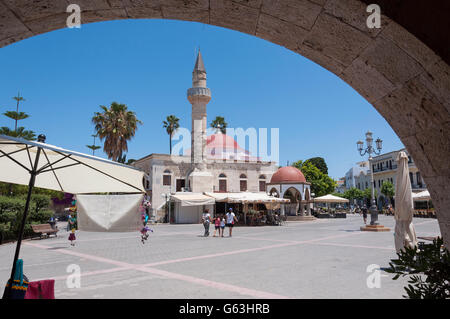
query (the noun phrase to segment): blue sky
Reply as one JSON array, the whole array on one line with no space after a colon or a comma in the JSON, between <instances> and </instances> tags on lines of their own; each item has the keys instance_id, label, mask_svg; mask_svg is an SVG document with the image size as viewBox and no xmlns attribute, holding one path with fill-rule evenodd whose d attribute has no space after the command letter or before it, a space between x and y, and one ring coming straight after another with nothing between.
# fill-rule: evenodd
<instances>
[{"instance_id":1,"label":"blue sky","mask_svg":"<svg viewBox=\"0 0 450 319\"><path fill-rule=\"evenodd\" d=\"M26 100L20 109L32 116L20 123L27 128L47 135L47 143L78 151L89 153L85 145L92 144L93 127L91 120L93 113L100 110L99 105L109 105L113 100L125 104L144 122L130 143L127 158L139 158L152 153L169 153L168 137L161 124L167 115L173 114L180 118L180 125L190 129L191 106L186 97L186 91L191 85L191 78L197 49L200 45L206 68L209 86L213 97L208 106L208 123L218 115L224 116L230 127L280 128L280 165L316 156L324 157L329 167L329 174L335 178L341 177L356 162L362 159L356 151L356 141L363 138L368 129L374 132L374 137L384 139L384 151L388 152L404 147L397 136L377 111L354 90L336 76L313 62L278 45L238 32L198 23L166 20L123 20L82 25L81 29L62 29L31 38L0 49L0 113L15 109L15 101L11 99L19 90ZM14 122L1 114L0 126L14 127ZM107 158L104 153L97 151L96 155Z\"/></svg>"}]
</instances>

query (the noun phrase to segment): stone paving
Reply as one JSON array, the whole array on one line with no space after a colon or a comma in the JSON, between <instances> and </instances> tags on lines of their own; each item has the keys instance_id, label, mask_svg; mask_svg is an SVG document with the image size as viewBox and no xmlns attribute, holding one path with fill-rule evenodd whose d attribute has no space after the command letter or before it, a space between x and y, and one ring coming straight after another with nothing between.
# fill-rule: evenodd
<instances>
[{"instance_id":1,"label":"stone paving","mask_svg":"<svg viewBox=\"0 0 450 319\"><path fill-rule=\"evenodd\" d=\"M63 229L56 238L24 241L20 255L24 262L24 272L31 281L51 278L55 279L55 297L60 299L67 298L230 298L403 298L405 279L393 280L391 275L381 271L381 288L367 288L367 266L375 264L386 268L390 259L395 257L393 229L394 221L393 216L380 216L380 222L390 228L392 232L376 233L358 231L363 222L361 216L348 216L348 219L325 219L312 222L291 222L284 226L248 227L235 227L231 239L226 228L224 238L202 237L203 225L154 225L147 244L140 243L140 233L100 233L77 231L77 243L73 248L67 239L69 234ZM9 275L15 244L0 245L0 283L5 283ZM413 219L418 236L440 236L438 222L434 219ZM81 272L81 286L77 288L67 288L68 265L79 265Z\"/></svg>"}]
</instances>

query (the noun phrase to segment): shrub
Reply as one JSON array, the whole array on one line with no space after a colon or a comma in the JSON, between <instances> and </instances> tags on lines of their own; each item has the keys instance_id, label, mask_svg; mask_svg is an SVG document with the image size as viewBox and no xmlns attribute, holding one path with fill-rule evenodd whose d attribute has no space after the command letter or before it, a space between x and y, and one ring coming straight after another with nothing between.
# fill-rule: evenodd
<instances>
[{"instance_id":1,"label":"shrub","mask_svg":"<svg viewBox=\"0 0 450 319\"><path fill-rule=\"evenodd\" d=\"M14 197L0 196L0 232L2 233L3 239L16 239L19 232L26 201L26 196ZM53 213L49 208L50 204L50 196L42 194L36 194L32 195L27 218L24 229L24 238L33 234L31 224L39 224L48 222Z\"/></svg>"},{"instance_id":2,"label":"shrub","mask_svg":"<svg viewBox=\"0 0 450 319\"><path fill-rule=\"evenodd\" d=\"M385 272L396 274L393 279L396 280L400 277L410 276L408 283L410 284L405 289L409 298L414 299L446 299L450 298L450 253L448 249L443 247L443 239L439 237L432 242L434 243L421 246L419 250L412 248L406 248L398 253L398 259L391 260L390 267Z\"/></svg>"}]
</instances>

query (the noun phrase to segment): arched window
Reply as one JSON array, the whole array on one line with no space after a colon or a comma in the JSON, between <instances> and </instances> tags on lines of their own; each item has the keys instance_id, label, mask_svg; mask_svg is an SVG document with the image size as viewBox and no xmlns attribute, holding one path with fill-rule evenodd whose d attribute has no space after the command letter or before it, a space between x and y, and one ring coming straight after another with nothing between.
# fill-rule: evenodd
<instances>
[{"instance_id":1,"label":"arched window","mask_svg":"<svg viewBox=\"0 0 450 319\"><path fill-rule=\"evenodd\" d=\"M219 176L219 178L226 178L226 175L223 173L222 172Z\"/></svg>"},{"instance_id":2,"label":"arched window","mask_svg":"<svg viewBox=\"0 0 450 319\"><path fill-rule=\"evenodd\" d=\"M266 176L265 175L261 175L260 174L259 179L266 179Z\"/></svg>"},{"instance_id":3,"label":"arched window","mask_svg":"<svg viewBox=\"0 0 450 319\"><path fill-rule=\"evenodd\" d=\"M244 174L241 174L240 177L241 179L245 179L248 177Z\"/></svg>"}]
</instances>

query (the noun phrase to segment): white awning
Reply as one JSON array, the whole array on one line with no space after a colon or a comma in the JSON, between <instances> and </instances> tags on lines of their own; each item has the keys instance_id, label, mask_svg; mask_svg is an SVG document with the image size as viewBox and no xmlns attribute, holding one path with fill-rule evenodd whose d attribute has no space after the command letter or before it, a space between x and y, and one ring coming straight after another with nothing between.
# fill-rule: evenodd
<instances>
[{"instance_id":1,"label":"white awning","mask_svg":"<svg viewBox=\"0 0 450 319\"><path fill-rule=\"evenodd\" d=\"M426 201L431 200L431 197L428 190L423 191L418 193L413 193L412 195L413 201Z\"/></svg>"},{"instance_id":2,"label":"white awning","mask_svg":"<svg viewBox=\"0 0 450 319\"><path fill-rule=\"evenodd\" d=\"M193 206L210 205L214 205L215 203L215 199L209 196L204 195L199 193L190 193L186 192L186 193L171 195L171 199L173 199L177 202L181 202L181 206Z\"/></svg>"},{"instance_id":3,"label":"white awning","mask_svg":"<svg viewBox=\"0 0 450 319\"><path fill-rule=\"evenodd\" d=\"M314 202L333 203L347 203L350 201L347 199L343 198L329 194L324 196L314 198Z\"/></svg>"},{"instance_id":4,"label":"white awning","mask_svg":"<svg viewBox=\"0 0 450 319\"><path fill-rule=\"evenodd\" d=\"M205 194L214 198L219 202L238 203L286 203L291 201L288 199L284 199L270 196L263 192L259 192L255 193L251 192L227 193L209 193L205 193Z\"/></svg>"},{"instance_id":5,"label":"white awning","mask_svg":"<svg viewBox=\"0 0 450 319\"><path fill-rule=\"evenodd\" d=\"M107 192L140 193L146 192L143 188L143 172L132 167L97 157L64 149L44 143L31 141L0 135L0 181L24 185L29 185L30 177L38 150L41 149L39 160L36 170L37 175L34 186L49 189L66 192L73 194Z\"/></svg>"}]
</instances>

